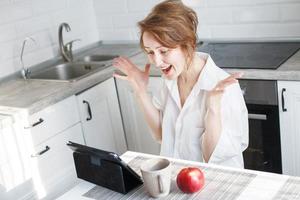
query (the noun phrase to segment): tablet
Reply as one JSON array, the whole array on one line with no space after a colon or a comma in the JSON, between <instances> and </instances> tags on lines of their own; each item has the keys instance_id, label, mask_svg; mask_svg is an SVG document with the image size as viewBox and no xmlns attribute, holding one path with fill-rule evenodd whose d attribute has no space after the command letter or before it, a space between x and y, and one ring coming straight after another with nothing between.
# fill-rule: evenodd
<instances>
[{"instance_id":1,"label":"tablet","mask_svg":"<svg viewBox=\"0 0 300 200\"><path fill-rule=\"evenodd\" d=\"M126 170L132 175L136 178L141 181L141 183L143 182L141 177L125 162L119 157L119 155L113 152L106 151L83 145L69 141L67 144L73 151L81 153L87 153L87 154L96 156L102 160L110 161L119 165Z\"/></svg>"}]
</instances>

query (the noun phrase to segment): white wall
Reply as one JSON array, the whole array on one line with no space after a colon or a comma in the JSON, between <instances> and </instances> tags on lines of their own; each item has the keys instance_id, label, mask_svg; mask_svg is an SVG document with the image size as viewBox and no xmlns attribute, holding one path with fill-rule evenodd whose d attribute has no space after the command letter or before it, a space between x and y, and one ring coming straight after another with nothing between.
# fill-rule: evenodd
<instances>
[{"instance_id":1,"label":"white wall","mask_svg":"<svg viewBox=\"0 0 300 200\"><path fill-rule=\"evenodd\" d=\"M57 32L59 24L64 21L70 24L72 31L68 33L64 32L65 41L81 37L82 41L74 45L74 49L78 48L99 40L129 40L138 41L139 33L136 24L139 20L143 19L154 5L162 1L160 0L0 0L0 79L21 69L19 58L23 39L28 36L32 36L37 42L37 46L29 42L25 50L24 59L25 65L30 66L54 57L58 54L58 39ZM261 38L283 38L287 39L294 38L300 38L300 0L199 0L201 5L194 8L198 14L200 23L198 35L200 39Z\"/></svg>"},{"instance_id":2,"label":"white wall","mask_svg":"<svg viewBox=\"0 0 300 200\"><path fill-rule=\"evenodd\" d=\"M65 42L77 38L79 38L83 40L74 44L74 49L75 49L99 40L99 36L95 24L96 24L92 0L0 0L0 78L21 70L19 58L22 42L26 36L32 36L36 41L36 45L29 41L26 45L23 58L25 65L30 66L54 57L58 55L58 27L61 22L68 22L71 28L71 32L64 32Z\"/></svg>"},{"instance_id":3,"label":"white wall","mask_svg":"<svg viewBox=\"0 0 300 200\"><path fill-rule=\"evenodd\" d=\"M200 0L200 6L194 8L198 14L199 21L198 36L203 39L255 39L259 38L276 39L283 39L300 38L300 0ZM156 3L160 2L160 0L112 0L108 1L100 0L95 0L95 9L97 20L97 25L100 38L104 40L138 40L138 31L136 28L136 23L143 18Z\"/></svg>"}]
</instances>

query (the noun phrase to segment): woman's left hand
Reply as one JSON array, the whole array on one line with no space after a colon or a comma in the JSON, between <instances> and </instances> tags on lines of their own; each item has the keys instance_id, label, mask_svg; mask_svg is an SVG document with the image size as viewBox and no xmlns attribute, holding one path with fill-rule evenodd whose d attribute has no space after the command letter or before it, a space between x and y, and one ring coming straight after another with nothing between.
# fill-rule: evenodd
<instances>
[{"instance_id":1,"label":"woman's left hand","mask_svg":"<svg viewBox=\"0 0 300 200\"><path fill-rule=\"evenodd\" d=\"M230 85L234 83L236 83L238 78L242 77L242 73L235 73L224 79L218 82L216 86L211 90L208 93L207 100L206 104L209 109L213 109L213 110L217 109L219 110L221 103L221 99L225 89Z\"/></svg>"}]
</instances>

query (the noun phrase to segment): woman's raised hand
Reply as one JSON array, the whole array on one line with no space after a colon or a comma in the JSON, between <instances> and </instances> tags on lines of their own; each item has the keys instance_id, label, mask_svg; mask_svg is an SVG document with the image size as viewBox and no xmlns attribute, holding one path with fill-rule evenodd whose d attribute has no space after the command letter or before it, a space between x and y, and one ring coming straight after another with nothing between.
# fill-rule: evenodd
<instances>
[{"instance_id":1,"label":"woman's raised hand","mask_svg":"<svg viewBox=\"0 0 300 200\"><path fill-rule=\"evenodd\" d=\"M242 77L243 74L241 73L235 73L218 82L216 86L211 90L208 92L207 101L207 106L212 109L220 107L221 99L225 89L230 85L236 83L238 78Z\"/></svg>"},{"instance_id":2,"label":"woman's raised hand","mask_svg":"<svg viewBox=\"0 0 300 200\"><path fill-rule=\"evenodd\" d=\"M122 75L115 73L114 72L113 76L120 79L129 81L135 92L138 93L146 92L147 87L149 79L150 64L146 64L145 66L145 70L143 71L141 70L135 65L127 58L123 57L118 57L113 60L113 66L114 66L126 75Z\"/></svg>"}]
</instances>

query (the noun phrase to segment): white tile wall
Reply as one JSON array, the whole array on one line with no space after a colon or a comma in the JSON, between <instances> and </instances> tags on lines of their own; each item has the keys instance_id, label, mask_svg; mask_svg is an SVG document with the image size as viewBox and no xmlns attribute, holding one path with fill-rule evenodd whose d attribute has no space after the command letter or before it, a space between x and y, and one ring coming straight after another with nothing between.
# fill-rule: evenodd
<instances>
[{"instance_id":1,"label":"white tile wall","mask_svg":"<svg viewBox=\"0 0 300 200\"><path fill-rule=\"evenodd\" d=\"M127 13L127 1L125 0L95 0L94 2L96 14L99 15L99 14L103 15L112 14L118 14Z\"/></svg>"},{"instance_id":2,"label":"white tile wall","mask_svg":"<svg viewBox=\"0 0 300 200\"><path fill-rule=\"evenodd\" d=\"M127 5L128 11L129 13L136 12L142 12L146 11L146 12L150 11L152 7L153 7L160 2L162 1L160 0L127 0Z\"/></svg>"},{"instance_id":3,"label":"white tile wall","mask_svg":"<svg viewBox=\"0 0 300 200\"><path fill-rule=\"evenodd\" d=\"M237 24L256 23L264 23L275 22L273 23L279 22L280 18L279 11L279 6L277 5L261 5L259 6L237 7L232 10L232 14L234 23Z\"/></svg>"},{"instance_id":4,"label":"white tile wall","mask_svg":"<svg viewBox=\"0 0 300 200\"><path fill-rule=\"evenodd\" d=\"M30 66L52 58L58 55L58 27L61 22L68 22L71 28L71 32L64 32L65 43L72 39L80 38L81 42L74 44L74 49L77 49L88 44L99 41L99 36L96 24L96 20L93 0L0 0L0 79L15 72L19 71L21 67L19 59L22 42L26 36L31 36L36 40L36 44L30 41L26 45L24 53L24 61L25 65Z\"/></svg>"},{"instance_id":5,"label":"white tile wall","mask_svg":"<svg viewBox=\"0 0 300 200\"><path fill-rule=\"evenodd\" d=\"M163 0L0 0L0 79L10 74L20 70L19 56L23 39L28 36L35 38L37 44L29 43L26 47L24 57L25 64L30 66L54 57L58 55L58 27L61 22L68 22L72 28L72 32L64 32L65 41L77 38L83 40L74 45L74 49L76 49L99 40L128 40L137 41L139 38L139 31L137 27L137 22L145 17L153 6ZM198 14L199 22L198 35L200 39L255 39L259 38L276 39L300 39L300 0L199 0L200 4L194 8Z\"/></svg>"},{"instance_id":6,"label":"white tile wall","mask_svg":"<svg viewBox=\"0 0 300 200\"><path fill-rule=\"evenodd\" d=\"M272 39L300 39L300 0L199 0L199 5L194 8L198 14L199 22L198 35L200 39L255 39L259 38ZM97 26L100 38L104 40L138 40L139 36L138 31L136 27L136 23L145 16L155 4L161 2L161 0L114 0L110 1L98 0L94 0L97 20Z\"/></svg>"},{"instance_id":7,"label":"white tile wall","mask_svg":"<svg viewBox=\"0 0 300 200\"><path fill-rule=\"evenodd\" d=\"M299 22L300 20L300 13L299 15L300 9L300 3L296 4L294 4L280 5L280 9L281 19L284 23L286 21L290 21Z\"/></svg>"}]
</instances>

